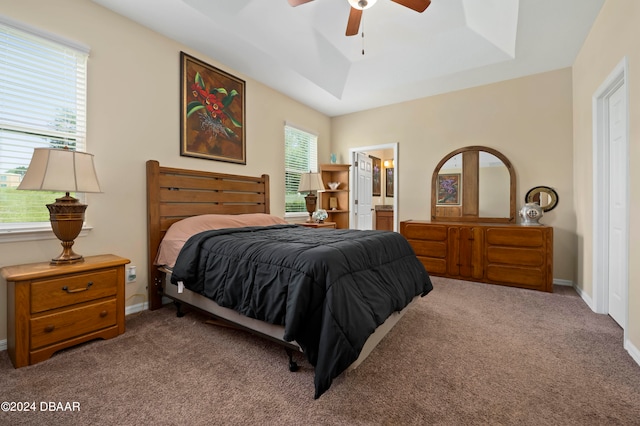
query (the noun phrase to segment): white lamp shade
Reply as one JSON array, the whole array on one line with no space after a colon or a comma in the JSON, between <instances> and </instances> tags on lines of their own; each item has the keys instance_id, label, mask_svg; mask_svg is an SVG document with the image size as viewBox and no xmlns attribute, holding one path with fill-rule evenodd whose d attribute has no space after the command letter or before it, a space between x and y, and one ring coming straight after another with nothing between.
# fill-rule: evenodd
<instances>
[{"instance_id":1,"label":"white lamp shade","mask_svg":"<svg viewBox=\"0 0 640 426\"><path fill-rule=\"evenodd\" d=\"M309 172L311 173L303 173L301 176L298 192L309 192L316 191L324 189L324 185L321 177L319 173Z\"/></svg>"},{"instance_id":2,"label":"white lamp shade","mask_svg":"<svg viewBox=\"0 0 640 426\"><path fill-rule=\"evenodd\" d=\"M64 192L101 192L94 165L92 154L65 149L45 148L35 148L34 153L27 171L17 189L26 190L34 190Z\"/></svg>"}]
</instances>

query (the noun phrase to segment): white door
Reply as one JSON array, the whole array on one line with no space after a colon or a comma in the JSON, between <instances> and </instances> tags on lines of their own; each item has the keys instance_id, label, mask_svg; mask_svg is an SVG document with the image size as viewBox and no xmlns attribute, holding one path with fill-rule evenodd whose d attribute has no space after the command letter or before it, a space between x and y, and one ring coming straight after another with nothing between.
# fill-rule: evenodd
<instances>
[{"instance_id":1,"label":"white door","mask_svg":"<svg viewBox=\"0 0 640 426\"><path fill-rule=\"evenodd\" d=\"M372 228L372 167L372 159L366 154L358 152L356 156L357 165L356 169L356 191L357 197L355 201L355 207L356 229L365 230L371 230Z\"/></svg>"},{"instance_id":2,"label":"white door","mask_svg":"<svg viewBox=\"0 0 640 426\"><path fill-rule=\"evenodd\" d=\"M627 264L626 258L627 254L627 193L627 167L622 166L627 163L626 140L626 109L624 91L624 86L620 86L608 99L609 123L609 198L608 202L609 208L609 229L608 282L609 286L608 309L609 315L624 328L625 324L625 294L626 282L628 275L626 270Z\"/></svg>"}]
</instances>

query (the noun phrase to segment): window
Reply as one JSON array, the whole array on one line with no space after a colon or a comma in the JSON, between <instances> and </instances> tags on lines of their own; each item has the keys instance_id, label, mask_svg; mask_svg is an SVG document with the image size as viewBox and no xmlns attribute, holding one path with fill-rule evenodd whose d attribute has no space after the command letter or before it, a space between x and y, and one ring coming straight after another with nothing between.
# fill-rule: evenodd
<instances>
[{"instance_id":1,"label":"window","mask_svg":"<svg viewBox=\"0 0 640 426\"><path fill-rule=\"evenodd\" d=\"M50 228L48 211L45 204L53 202L59 194L35 191L20 191L16 190L29 165L34 147L66 147L81 151L85 151L86 115L86 73L88 52L87 48L29 28L0 17L0 175L7 184L0 189L0 231L37 227L44 222Z\"/></svg>"},{"instance_id":2,"label":"window","mask_svg":"<svg viewBox=\"0 0 640 426\"><path fill-rule=\"evenodd\" d=\"M296 128L289 125L285 125L285 215L289 217L298 215L303 216L308 216L306 208L304 196L298 193L298 189L301 173L317 172L317 135Z\"/></svg>"}]
</instances>

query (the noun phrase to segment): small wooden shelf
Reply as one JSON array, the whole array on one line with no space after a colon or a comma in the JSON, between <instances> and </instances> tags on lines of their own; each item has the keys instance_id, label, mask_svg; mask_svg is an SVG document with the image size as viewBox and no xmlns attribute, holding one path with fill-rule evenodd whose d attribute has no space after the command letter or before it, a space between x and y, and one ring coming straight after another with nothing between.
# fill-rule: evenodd
<instances>
[{"instance_id":1,"label":"small wooden shelf","mask_svg":"<svg viewBox=\"0 0 640 426\"><path fill-rule=\"evenodd\" d=\"M327 221L336 223L336 228L343 229L349 229L349 176L350 164L321 164L320 168L322 179L326 189L320 193L320 207L328 212L328 216ZM329 182L339 182L340 184L338 188L334 190L330 189L328 185ZM332 210L332 200L337 204L337 209Z\"/></svg>"}]
</instances>

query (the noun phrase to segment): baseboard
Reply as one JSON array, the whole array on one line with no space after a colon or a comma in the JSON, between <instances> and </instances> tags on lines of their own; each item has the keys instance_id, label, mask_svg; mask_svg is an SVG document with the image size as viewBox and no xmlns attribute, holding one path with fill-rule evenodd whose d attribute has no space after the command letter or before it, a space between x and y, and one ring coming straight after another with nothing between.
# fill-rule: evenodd
<instances>
[{"instance_id":1,"label":"baseboard","mask_svg":"<svg viewBox=\"0 0 640 426\"><path fill-rule=\"evenodd\" d=\"M148 309L148 302L145 302L137 304L128 306L125 307L125 315L128 315L143 311Z\"/></svg>"},{"instance_id":2,"label":"baseboard","mask_svg":"<svg viewBox=\"0 0 640 426\"><path fill-rule=\"evenodd\" d=\"M631 341L627 339L624 344L624 347L628 352L634 361L639 365L640 365L640 349L639 349L631 343Z\"/></svg>"},{"instance_id":3,"label":"baseboard","mask_svg":"<svg viewBox=\"0 0 640 426\"><path fill-rule=\"evenodd\" d=\"M630 340L627 339L623 345L624 349L628 352L634 361L640 366L640 349L633 345ZM584 292L581 288L574 287L578 294L592 311L595 312L594 306L591 297ZM556 284L555 279L553 284Z\"/></svg>"},{"instance_id":4,"label":"baseboard","mask_svg":"<svg viewBox=\"0 0 640 426\"><path fill-rule=\"evenodd\" d=\"M592 311L595 312L593 301L591 297L580 288L575 286L574 287L574 288L578 294Z\"/></svg>"},{"instance_id":5,"label":"baseboard","mask_svg":"<svg viewBox=\"0 0 640 426\"><path fill-rule=\"evenodd\" d=\"M125 315L129 315L137 313L148 309L149 307L148 302L144 302L138 304L127 306L125 308ZM170 301L172 300L166 297L163 297L162 299L162 303L165 304L172 302Z\"/></svg>"},{"instance_id":6,"label":"baseboard","mask_svg":"<svg viewBox=\"0 0 640 426\"><path fill-rule=\"evenodd\" d=\"M573 286L573 282L569 280L560 279L555 278L553 279L553 283L554 285L567 286Z\"/></svg>"},{"instance_id":7,"label":"baseboard","mask_svg":"<svg viewBox=\"0 0 640 426\"><path fill-rule=\"evenodd\" d=\"M0 340L0 351L8 350L7 349L7 341L6 339L4 340Z\"/></svg>"}]
</instances>

